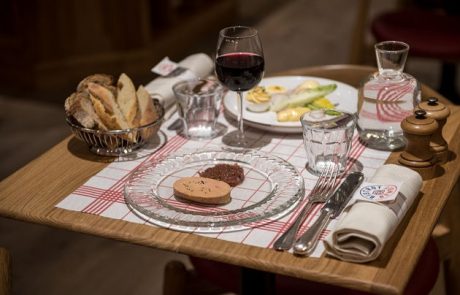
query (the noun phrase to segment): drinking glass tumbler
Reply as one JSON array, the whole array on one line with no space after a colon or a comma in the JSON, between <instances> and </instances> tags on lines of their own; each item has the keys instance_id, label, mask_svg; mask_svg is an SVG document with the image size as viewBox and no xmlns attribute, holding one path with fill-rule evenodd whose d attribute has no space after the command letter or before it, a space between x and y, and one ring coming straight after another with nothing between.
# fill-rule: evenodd
<instances>
[{"instance_id":1,"label":"drinking glass tumbler","mask_svg":"<svg viewBox=\"0 0 460 295\"><path fill-rule=\"evenodd\" d=\"M197 140L204 139L210 139L219 135L216 124L220 111L221 104L224 91L224 87L217 81L209 79L196 79L179 82L172 87L176 97L179 115L183 123L183 135L188 138Z\"/></svg>"},{"instance_id":2,"label":"drinking glass tumbler","mask_svg":"<svg viewBox=\"0 0 460 295\"><path fill-rule=\"evenodd\" d=\"M332 111L333 116L326 113L329 111L315 110L304 114L301 118L303 130L303 136L307 159L307 170L314 175L320 175L323 170L331 167L341 173L346 169L349 152L351 148L352 139L356 123L356 115L341 111Z\"/></svg>"}]
</instances>

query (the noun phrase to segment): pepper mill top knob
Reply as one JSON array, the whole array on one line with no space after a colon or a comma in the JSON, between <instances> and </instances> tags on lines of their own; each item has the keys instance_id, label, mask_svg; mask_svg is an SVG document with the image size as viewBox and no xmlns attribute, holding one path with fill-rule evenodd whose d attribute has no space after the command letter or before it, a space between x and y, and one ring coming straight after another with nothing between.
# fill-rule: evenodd
<instances>
[{"instance_id":1,"label":"pepper mill top knob","mask_svg":"<svg viewBox=\"0 0 460 295\"><path fill-rule=\"evenodd\" d=\"M425 119L426 117L426 111L424 110L417 110L413 113L415 114L415 118L418 119Z\"/></svg>"},{"instance_id":2,"label":"pepper mill top knob","mask_svg":"<svg viewBox=\"0 0 460 295\"><path fill-rule=\"evenodd\" d=\"M449 108L444 105L443 103L439 102L437 98L435 97L429 97L427 101L423 101L418 105L418 109L422 109L426 111L427 116L439 121L439 120L443 120L447 118L450 114L450 112Z\"/></svg>"},{"instance_id":3,"label":"pepper mill top knob","mask_svg":"<svg viewBox=\"0 0 460 295\"><path fill-rule=\"evenodd\" d=\"M414 112L414 114L404 119L401 124L401 127L405 133L417 135L430 135L434 133L438 127L438 123L432 118L427 117L427 113L424 109L419 109Z\"/></svg>"},{"instance_id":4,"label":"pepper mill top knob","mask_svg":"<svg viewBox=\"0 0 460 295\"><path fill-rule=\"evenodd\" d=\"M428 105L433 106L437 106L438 104L438 99L434 97L429 97L427 101L428 101Z\"/></svg>"}]
</instances>

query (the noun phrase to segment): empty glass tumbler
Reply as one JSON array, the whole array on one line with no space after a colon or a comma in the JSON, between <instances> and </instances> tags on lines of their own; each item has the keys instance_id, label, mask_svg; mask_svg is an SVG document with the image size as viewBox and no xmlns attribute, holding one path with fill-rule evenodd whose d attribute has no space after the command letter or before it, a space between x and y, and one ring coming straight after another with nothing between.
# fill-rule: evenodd
<instances>
[{"instance_id":1,"label":"empty glass tumbler","mask_svg":"<svg viewBox=\"0 0 460 295\"><path fill-rule=\"evenodd\" d=\"M361 140L366 143L368 147L381 150L395 150L405 147L405 139L400 124L403 119L412 114L415 107L420 101L420 87L418 81L412 76L403 72L409 49L409 45L403 42L395 41L385 41L375 45L375 50L378 68L378 72L370 75L362 84L359 90L360 102L357 126Z\"/></svg>"},{"instance_id":2,"label":"empty glass tumbler","mask_svg":"<svg viewBox=\"0 0 460 295\"><path fill-rule=\"evenodd\" d=\"M305 149L307 157L307 170L314 175L320 175L323 170L328 169L336 170L340 173L344 171L347 166L347 162L352 143L353 134L355 129L356 118L355 114L352 114L341 111L332 111L316 110L305 113L301 118L303 130L303 136Z\"/></svg>"},{"instance_id":3,"label":"empty glass tumbler","mask_svg":"<svg viewBox=\"0 0 460 295\"><path fill-rule=\"evenodd\" d=\"M179 82L172 87L175 94L178 106L178 111L183 123L183 128L182 132L185 137L198 140L203 139L210 139L215 137L219 134L216 125L220 110L224 89L222 85L217 81L209 79L191 80Z\"/></svg>"}]
</instances>

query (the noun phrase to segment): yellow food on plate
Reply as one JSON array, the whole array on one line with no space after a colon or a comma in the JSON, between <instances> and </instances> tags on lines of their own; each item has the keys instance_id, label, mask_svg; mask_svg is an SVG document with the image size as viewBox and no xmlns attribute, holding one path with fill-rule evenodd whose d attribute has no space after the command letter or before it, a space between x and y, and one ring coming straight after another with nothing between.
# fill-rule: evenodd
<instances>
[{"instance_id":1,"label":"yellow food on plate","mask_svg":"<svg viewBox=\"0 0 460 295\"><path fill-rule=\"evenodd\" d=\"M256 87L248 92L246 96L246 98L249 102L256 103L265 103L270 101L270 94L266 91L265 87L259 86Z\"/></svg>"},{"instance_id":2,"label":"yellow food on plate","mask_svg":"<svg viewBox=\"0 0 460 295\"><path fill-rule=\"evenodd\" d=\"M271 95L272 94L274 94L286 92L286 88L282 86L276 85L269 85L271 86L266 86L266 92Z\"/></svg>"},{"instance_id":3,"label":"yellow food on plate","mask_svg":"<svg viewBox=\"0 0 460 295\"><path fill-rule=\"evenodd\" d=\"M254 88L248 92L246 98L249 102L256 103L262 103L269 102L271 98L271 95L286 92L286 88L282 86L276 85L271 85L269 86L258 86Z\"/></svg>"},{"instance_id":4,"label":"yellow food on plate","mask_svg":"<svg viewBox=\"0 0 460 295\"><path fill-rule=\"evenodd\" d=\"M277 113L277 120L280 122L286 122L299 121L301 116L305 113L310 111L310 108L306 107L295 107L293 108L288 108L281 111Z\"/></svg>"},{"instance_id":5,"label":"yellow food on plate","mask_svg":"<svg viewBox=\"0 0 460 295\"><path fill-rule=\"evenodd\" d=\"M324 97L317 99L314 101L312 103L313 106L323 109L332 109L335 107L333 103L328 99Z\"/></svg>"},{"instance_id":6,"label":"yellow food on plate","mask_svg":"<svg viewBox=\"0 0 460 295\"><path fill-rule=\"evenodd\" d=\"M299 121L301 116L305 113L314 110L332 110L336 107L330 100L324 97L319 98L310 103L305 106L293 107L289 107L278 112L277 113L277 122L292 122Z\"/></svg>"},{"instance_id":7,"label":"yellow food on plate","mask_svg":"<svg viewBox=\"0 0 460 295\"><path fill-rule=\"evenodd\" d=\"M246 109L251 112L258 113L262 113L270 110L276 112L278 122L292 122L299 121L303 114L312 110L325 109L334 109L335 105L325 96L336 89L336 84L322 85L316 80L306 80L290 91L285 86L276 85L258 86L248 92L246 96Z\"/></svg>"},{"instance_id":8,"label":"yellow food on plate","mask_svg":"<svg viewBox=\"0 0 460 295\"><path fill-rule=\"evenodd\" d=\"M248 102L247 106L247 110L258 113L265 112L269 109L271 101L271 94L267 92L266 88L262 86L258 86L251 90L247 93L246 98Z\"/></svg>"},{"instance_id":9,"label":"yellow food on plate","mask_svg":"<svg viewBox=\"0 0 460 295\"><path fill-rule=\"evenodd\" d=\"M320 86L319 82L318 82L314 80L307 80L296 87L293 92L296 93L302 92L303 91L307 89L313 89L318 87L319 86Z\"/></svg>"}]
</instances>

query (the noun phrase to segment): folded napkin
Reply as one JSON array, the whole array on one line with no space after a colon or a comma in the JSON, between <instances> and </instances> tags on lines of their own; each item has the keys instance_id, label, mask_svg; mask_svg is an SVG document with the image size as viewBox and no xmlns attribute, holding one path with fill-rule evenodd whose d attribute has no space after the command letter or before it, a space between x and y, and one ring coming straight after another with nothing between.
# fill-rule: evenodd
<instances>
[{"instance_id":1,"label":"folded napkin","mask_svg":"<svg viewBox=\"0 0 460 295\"><path fill-rule=\"evenodd\" d=\"M188 56L177 64L185 71L181 71L176 75L172 75L164 77L159 77L153 80L145 86L145 88L151 96L158 99L165 109L168 109L174 105L175 101L175 97L172 88L173 85L180 81L197 78L203 78L211 74L213 67L213 61L209 56L203 53L199 53Z\"/></svg>"},{"instance_id":2,"label":"folded napkin","mask_svg":"<svg viewBox=\"0 0 460 295\"><path fill-rule=\"evenodd\" d=\"M345 261L362 263L374 260L379 256L385 244L391 236L419 193L422 183L422 177L415 171L405 167L392 164L388 164L379 168L369 182L377 184L399 184L399 192L395 200L390 202L384 202L368 201L360 199L353 199L345 210L343 216L338 222L335 229L327 236L324 242L327 254Z\"/></svg>"}]
</instances>

